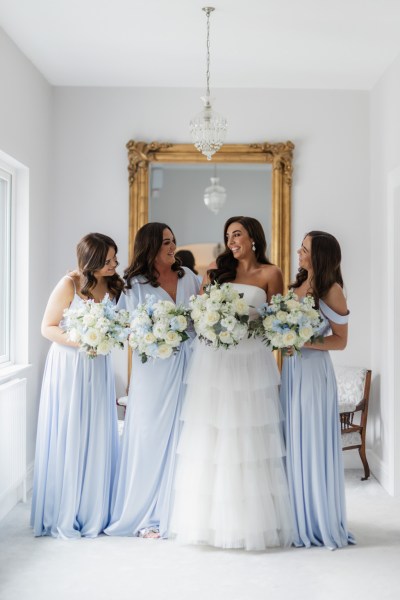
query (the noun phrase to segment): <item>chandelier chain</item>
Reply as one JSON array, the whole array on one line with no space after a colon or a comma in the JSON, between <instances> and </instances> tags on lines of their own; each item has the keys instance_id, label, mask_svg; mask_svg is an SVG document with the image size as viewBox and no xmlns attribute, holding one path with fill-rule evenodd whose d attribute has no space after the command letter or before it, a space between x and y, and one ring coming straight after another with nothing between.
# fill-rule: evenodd
<instances>
[{"instance_id":1,"label":"chandelier chain","mask_svg":"<svg viewBox=\"0 0 400 600\"><path fill-rule=\"evenodd\" d=\"M215 10L208 7L204 10L206 11L207 19L207 58L206 62L207 66L206 70L207 90L207 96L210 96L210 14L211 10Z\"/></svg>"}]
</instances>

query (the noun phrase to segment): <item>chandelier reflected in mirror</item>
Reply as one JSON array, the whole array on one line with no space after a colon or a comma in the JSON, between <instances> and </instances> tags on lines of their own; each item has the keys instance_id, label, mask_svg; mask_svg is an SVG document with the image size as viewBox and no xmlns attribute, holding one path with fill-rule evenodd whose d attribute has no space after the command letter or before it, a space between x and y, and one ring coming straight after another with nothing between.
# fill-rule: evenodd
<instances>
[{"instance_id":1,"label":"chandelier reflected in mirror","mask_svg":"<svg viewBox=\"0 0 400 600\"><path fill-rule=\"evenodd\" d=\"M211 185L205 189L204 194L204 203L214 214L218 214L219 211L225 203L226 199L226 190L223 186L219 185L219 178L217 175L217 168L215 164L214 170L214 174L211 178Z\"/></svg>"},{"instance_id":2,"label":"chandelier reflected in mirror","mask_svg":"<svg viewBox=\"0 0 400 600\"><path fill-rule=\"evenodd\" d=\"M190 121L190 130L193 142L196 148L206 156L208 160L211 160L212 156L224 144L227 128L227 119L214 111L212 107L212 99L210 93L210 13L215 10L213 7L203 7L202 10L206 13L207 21L207 48L206 71L206 95L201 98L204 103L204 109Z\"/></svg>"}]
</instances>

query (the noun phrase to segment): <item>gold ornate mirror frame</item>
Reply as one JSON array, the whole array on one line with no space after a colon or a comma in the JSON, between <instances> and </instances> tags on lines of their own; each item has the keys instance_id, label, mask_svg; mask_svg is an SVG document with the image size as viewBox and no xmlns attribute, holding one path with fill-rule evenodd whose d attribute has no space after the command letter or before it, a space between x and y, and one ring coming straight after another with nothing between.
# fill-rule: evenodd
<instances>
[{"instance_id":1,"label":"gold ornate mirror frame","mask_svg":"<svg viewBox=\"0 0 400 600\"><path fill-rule=\"evenodd\" d=\"M285 287L289 284L290 276L291 197L292 163L294 144L288 141L284 143L225 144L213 157L212 162L219 163L263 163L272 165L272 239L268 241L270 260L282 269ZM207 159L191 144L153 143L139 142L131 140L127 144L129 164L129 186L130 190L129 211L129 261L133 255L134 240L138 229L148 222L149 190L149 167L151 163L184 163L189 164L208 163ZM247 212L244 205L243 213Z\"/></svg>"}]
</instances>

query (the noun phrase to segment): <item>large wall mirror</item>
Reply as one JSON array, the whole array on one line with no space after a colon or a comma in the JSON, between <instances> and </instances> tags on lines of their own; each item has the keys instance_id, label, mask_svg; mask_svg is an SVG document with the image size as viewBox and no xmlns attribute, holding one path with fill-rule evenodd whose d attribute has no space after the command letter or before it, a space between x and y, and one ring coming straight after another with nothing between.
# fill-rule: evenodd
<instances>
[{"instance_id":1,"label":"large wall mirror","mask_svg":"<svg viewBox=\"0 0 400 600\"><path fill-rule=\"evenodd\" d=\"M208 161L193 145L152 142L152 143L128 141L130 199L129 218L129 251L131 260L136 231L148 221L166 222L173 228L179 247L193 249L200 273L223 246L223 225L227 218L236 215L245 215L257 218L263 225L266 235L270 260L281 267L286 287L290 279L290 221L293 144L289 142L272 144L226 144ZM226 202L216 215L204 204L204 191L211 184L210 179L215 176L219 177L219 184L226 189Z\"/></svg>"}]
</instances>

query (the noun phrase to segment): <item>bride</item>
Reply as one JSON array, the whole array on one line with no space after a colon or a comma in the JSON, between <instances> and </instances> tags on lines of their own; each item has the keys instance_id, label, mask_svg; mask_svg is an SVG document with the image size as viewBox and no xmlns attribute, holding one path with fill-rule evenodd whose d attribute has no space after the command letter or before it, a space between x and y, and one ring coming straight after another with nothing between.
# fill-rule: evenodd
<instances>
[{"instance_id":1,"label":"bride","mask_svg":"<svg viewBox=\"0 0 400 600\"><path fill-rule=\"evenodd\" d=\"M263 550L269 547L290 545L292 541L292 522L286 477L283 464L284 448L278 390L280 377L273 355L259 339L245 339L229 350L223 348L215 349L196 339L187 377L187 391L181 418L184 422L178 449L178 462L175 484L175 496L170 531L181 543L204 544L225 548L244 548L248 550ZM210 268L202 284L230 282L250 306L250 318L257 316L257 308L283 289L281 270L266 259L266 239L261 225L254 217L231 217L224 226L225 250Z\"/></svg>"}]
</instances>

